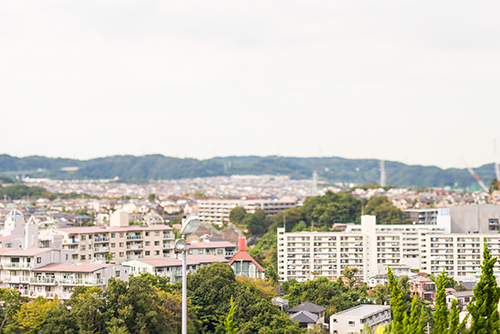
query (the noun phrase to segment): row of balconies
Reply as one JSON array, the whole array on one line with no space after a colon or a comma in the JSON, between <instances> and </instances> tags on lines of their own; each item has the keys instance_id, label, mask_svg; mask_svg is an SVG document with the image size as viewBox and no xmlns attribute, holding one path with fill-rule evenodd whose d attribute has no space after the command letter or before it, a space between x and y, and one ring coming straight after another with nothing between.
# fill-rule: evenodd
<instances>
[{"instance_id":1,"label":"row of balconies","mask_svg":"<svg viewBox=\"0 0 500 334\"><path fill-rule=\"evenodd\" d=\"M102 285L106 283L103 278L95 279L78 279L80 278L63 279L65 278L57 279L54 277L49 277L45 276L41 277L35 276L3 276L1 280L5 283L27 283L35 285L69 285L67 286L76 285L87 285L91 286L98 285Z\"/></svg>"}]
</instances>

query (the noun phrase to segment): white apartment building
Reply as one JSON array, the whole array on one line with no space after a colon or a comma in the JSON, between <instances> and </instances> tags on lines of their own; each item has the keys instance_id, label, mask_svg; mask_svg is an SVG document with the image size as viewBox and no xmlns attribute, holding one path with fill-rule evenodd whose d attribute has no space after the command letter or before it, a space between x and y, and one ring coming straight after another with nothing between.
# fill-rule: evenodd
<instances>
[{"instance_id":1,"label":"white apartment building","mask_svg":"<svg viewBox=\"0 0 500 334\"><path fill-rule=\"evenodd\" d=\"M296 279L301 282L320 276L335 278L341 276L344 268L353 266L358 268L358 277L368 283L370 277L386 273L387 266L403 264L416 269L420 267L420 252L419 231L427 231L435 233L444 233L446 227L435 225L376 225L375 216L363 216L361 225L349 224L344 232L285 232L283 228L278 228L278 274L281 280Z\"/></svg>"},{"instance_id":2,"label":"white apartment building","mask_svg":"<svg viewBox=\"0 0 500 334\"><path fill-rule=\"evenodd\" d=\"M74 228L50 229L42 232L47 235L62 235L62 247L72 251L72 260L84 263L89 263L94 260L105 261L106 254L111 254L113 262L121 262L129 260L147 258L160 258L173 256L174 241L173 228L167 225L129 225L128 213L121 211L117 211L111 215L110 226L72 227Z\"/></svg>"},{"instance_id":3,"label":"white apartment building","mask_svg":"<svg viewBox=\"0 0 500 334\"><path fill-rule=\"evenodd\" d=\"M373 333L375 333L377 327L387 324L392 320L391 313L391 307L387 305L359 305L338 313L331 315L330 320L330 334L348 334L361 333L366 325L371 328Z\"/></svg>"},{"instance_id":4,"label":"white apartment building","mask_svg":"<svg viewBox=\"0 0 500 334\"><path fill-rule=\"evenodd\" d=\"M165 258L161 259L151 259L133 260L122 263L124 266L128 267L130 271L130 275L137 276L143 273L149 273L151 274L169 278L170 283L175 283L182 280L182 260L175 258ZM212 255L187 255L187 269L188 273L194 273L198 269L206 265L209 265L216 262L228 263L229 261L220 257Z\"/></svg>"},{"instance_id":5,"label":"white apartment building","mask_svg":"<svg viewBox=\"0 0 500 334\"><path fill-rule=\"evenodd\" d=\"M500 257L500 234L496 233L482 233L464 234L462 233L440 234L422 231L419 234L421 270L427 273L436 275L440 273L444 270L447 275L453 277L457 280L462 281L475 280L481 273L480 265L482 261L482 255L485 241L493 257ZM494 272L497 279L500 278L500 263L496 262Z\"/></svg>"},{"instance_id":6,"label":"white apartment building","mask_svg":"<svg viewBox=\"0 0 500 334\"><path fill-rule=\"evenodd\" d=\"M254 199L250 200L236 199L214 199L198 200L199 216L202 223L208 223L221 224L223 220L229 223L229 215L232 209L238 206L243 207L249 213L254 213L256 210L261 209L265 211L267 216L273 216L279 212L289 208L298 206L298 199L285 198L281 199Z\"/></svg>"},{"instance_id":7,"label":"white apartment building","mask_svg":"<svg viewBox=\"0 0 500 334\"><path fill-rule=\"evenodd\" d=\"M237 246L227 241L215 241L209 242L203 241L201 242L191 242L188 246L188 255L212 255L220 257L227 260L231 259L232 256L236 254L237 250Z\"/></svg>"}]
</instances>

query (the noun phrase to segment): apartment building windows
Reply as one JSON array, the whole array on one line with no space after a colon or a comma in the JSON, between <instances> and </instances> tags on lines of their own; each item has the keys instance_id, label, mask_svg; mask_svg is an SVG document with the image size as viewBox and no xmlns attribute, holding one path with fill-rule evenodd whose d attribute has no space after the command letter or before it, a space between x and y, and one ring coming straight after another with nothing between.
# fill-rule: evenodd
<instances>
[{"instance_id":1,"label":"apartment building windows","mask_svg":"<svg viewBox=\"0 0 500 334\"><path fill-rule=\"evenodd\" d=\"M150 255L150 251L145 251L145 255L148 256Z\"/></svg>"},{"instance_id":2,"label":"apartment building windows","mask_svg":"<svg viewBox=\"0 0 500 334\"><path fill-rule=\"evenodd\" d=\"M111 248L115 248L116 243L115 245L115 243L111 243Z\"/></svg>"},{"instance_id":3,"label":"apartment building windows","mask_svg":"<svg viewBox=\"0 0 500 334\"><path fill-rule=\"evenodd\" d=\"M85 255L81 255L80 258L80 260L85 261L86 257Z\"/></svg>"},{"instance_id":4,"label":"apartment building windows","mask_svg":"<svg viewBox=\"0 0 500 334\"><path fill-rule=\"evenodd\" d=\"M111 233L111 238L115 238L115 233Z\"/></svg>"},{"instance_id":5,"label":"apartment building windows","mask_svg":"<svg viewBox=\"0 0 500 334\"><path fill-rule=\"evenodd\" d=\"M154 244L155 246L159 246L160 244L160 242L159 241L155 241Z\"/></svg>"}]
</instances>

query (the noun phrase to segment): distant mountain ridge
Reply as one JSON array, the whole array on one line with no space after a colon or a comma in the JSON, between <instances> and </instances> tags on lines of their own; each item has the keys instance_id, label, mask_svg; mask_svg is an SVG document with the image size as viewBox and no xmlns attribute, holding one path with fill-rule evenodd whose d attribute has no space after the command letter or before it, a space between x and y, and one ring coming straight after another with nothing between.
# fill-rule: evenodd
<instances>
[{"instance_id":1,"label":"distant mountain ridge","mask_svg":"<svg viewBox=\"0 0 500 334\"><path fill-rule=\"evenodd\" d=\"M319 180L331 182L346 182L360 184L378 182L380 177L379 161L374 159L348 159L337 157L314 158L241 156L220 157L204 160L188 158L183 159L156 155L135 156L129 155L107 157L83 160L34 156L20 158L0 154L0 175L27 175L31 177L44 177L56 179L107 179L117 177L125 180L136 179L153 180L253 174L287 175L296 179L312 178L313 170L317 171ZM387 183L400 186L439 187L458 185L460 187L476 186L476 182L466 169L451 168L443 169L433 166L408 165L393 161L385 161ZM493 163L474 169L488 186L495 175Z\"/></svg>"}]
</instances>

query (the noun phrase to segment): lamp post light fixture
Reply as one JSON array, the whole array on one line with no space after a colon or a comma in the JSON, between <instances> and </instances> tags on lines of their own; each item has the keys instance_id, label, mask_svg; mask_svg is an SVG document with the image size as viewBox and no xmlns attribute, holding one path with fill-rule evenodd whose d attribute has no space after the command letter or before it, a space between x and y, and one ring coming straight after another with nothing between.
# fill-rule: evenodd
<instances>
[{"instance_id":1,"label":"lamp post light fixture","mask_svg":"<svg viewBox=\"0 0 500 334\"><path fill-rule=\"evenodd\" d=\"M182 220L181 239L176 239L174 247L176 253L181 253L182 265L182 334L187 334L187 268L187 248L188 244L184 236L196 232L200 225L200 219L196 216L192 216Z\"/></svg>"}]
</instances>

